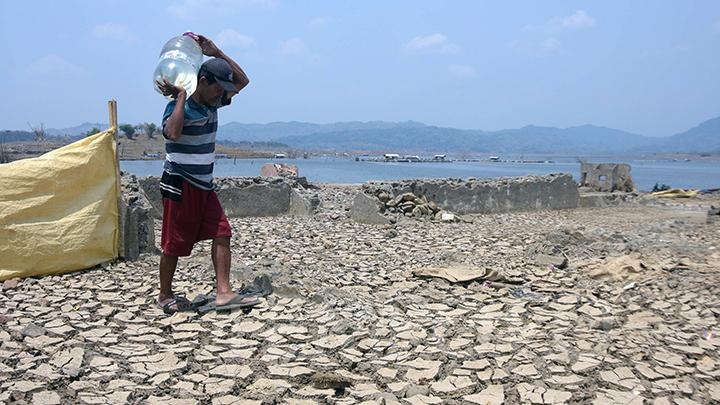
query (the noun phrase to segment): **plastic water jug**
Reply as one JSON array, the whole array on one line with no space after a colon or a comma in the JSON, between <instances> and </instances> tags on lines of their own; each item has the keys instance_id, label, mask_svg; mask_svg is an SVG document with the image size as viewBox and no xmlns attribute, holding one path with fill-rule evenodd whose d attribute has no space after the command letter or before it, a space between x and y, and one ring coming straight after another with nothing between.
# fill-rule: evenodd
<instances>
[{"instance_id":1,"label":"plastic water jug","mask_svg":"<svg viewBox=\"0 0 720 405\"><path fill-rule=\"evenodd\" d=\"M188 97L193 94L196 89L197 83L197 75L203 61L203 56L201 48L196 39L196 35L191 32L187 32L171 39L164 45L160 54L160 59L153 76L155 90L162 94L156 82L164 80L163 79L176 86L183 87L186 91Z\"/></svg>"}]
</instances>

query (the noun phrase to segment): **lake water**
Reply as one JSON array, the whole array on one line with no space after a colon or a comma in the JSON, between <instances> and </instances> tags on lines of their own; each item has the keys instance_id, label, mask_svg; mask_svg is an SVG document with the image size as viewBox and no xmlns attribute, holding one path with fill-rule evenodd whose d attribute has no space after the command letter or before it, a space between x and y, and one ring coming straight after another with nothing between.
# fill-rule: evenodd
<instances>
[{"instance_id":1,"label":"lake water","mask_svg":"<svg viewBox=\"0 0 720 405\"><path fill-rule=\"evenodd\" d=\"M488 162L408 163L393 163L357 161L353 158L331 157L314 157L309 159L218 159L215 164L214 174L219 177L234 176L259 176L262 165L266 163L284 163L298 166L300 175L306 177L310 183L363 183L370 180L392 180L426 178L465 178L472 177L481 178L514 177L532 174L541 175L552 173L570 173L577 182L580 172L580 164L576 162L532 163ZM624 161L632 166L632 175L638 189L644 191L651 190L656 183L665 184L674 188L685 188L704 189L720 187L720 161L660 161L638 160L636 161ZM158 160L151 161L121 161L120 169L140 176L154 175L161 176L163 161Z\"/></svg>"}]
</instances>

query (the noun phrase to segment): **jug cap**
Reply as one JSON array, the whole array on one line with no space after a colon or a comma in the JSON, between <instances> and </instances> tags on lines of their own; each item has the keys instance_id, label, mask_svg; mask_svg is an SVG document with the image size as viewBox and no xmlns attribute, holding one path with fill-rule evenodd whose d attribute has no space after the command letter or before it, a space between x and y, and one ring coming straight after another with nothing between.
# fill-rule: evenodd
<instances>
[{"instance_id":1,"label":"jug cap","mask_svg":"<svg viewBox=\"0 0 720 405\"><path fill-rule=\"evenodd\" d=\"M198 41L199 37L198 35L190 31L187 31L183 33L182 36L188 36L195 40L196 41Z\"/></svg>"}]
</instances>

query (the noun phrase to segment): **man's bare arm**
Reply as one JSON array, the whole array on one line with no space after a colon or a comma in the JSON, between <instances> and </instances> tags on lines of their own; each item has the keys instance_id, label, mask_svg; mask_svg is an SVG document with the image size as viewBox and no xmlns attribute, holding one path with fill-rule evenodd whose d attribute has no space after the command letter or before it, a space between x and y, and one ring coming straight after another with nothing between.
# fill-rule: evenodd
<instances>
[{"instance_id":1,"label":"man's bare arm","mask_svg":"<svg viewBox=\"0 0 720 405\"><path fill-rule=\"evenodd\" d=\"M181 136L184 123L184 111L187 95L184 88L174 86L166 81L157 83L164 96L171 96L177 101L170 116L166 121L164 125L163 132L164 136L172 141L176 141Z\"/></svg>"},{"instance_id":2,"label":"man's bare arm","mask_svg":"<svg viewBox=\"0 0 720 405\"><path fill-rule=\"evenodd\" d=\"M201 35L198 35L198 41L204 54L208 56L220 58L226 61L231 67L233 71L233 82L236 88L240 91L249 84L249 79L244 71L238 64L215 45L213 41Z\"/></svg>"}]
</instances>

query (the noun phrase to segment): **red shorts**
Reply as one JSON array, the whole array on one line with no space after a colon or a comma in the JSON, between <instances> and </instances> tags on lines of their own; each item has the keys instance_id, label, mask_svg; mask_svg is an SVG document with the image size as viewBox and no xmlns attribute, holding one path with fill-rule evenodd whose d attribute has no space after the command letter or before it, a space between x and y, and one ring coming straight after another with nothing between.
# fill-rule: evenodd
<instances>
[{"instance_id":1,"label":"red shorts","mask_svg":"<svg viewBox=\"0 0 720 405\"><path fill-rule=\"evenodd\" d=\"M195 243L202 240L213 239L221 237L231 237L231 229L223 209L215 192L201 189L193 186L183 179L181 202L177 202L169 198L163 198L163 215L161 245L163 253L170 256L189 256Z\"/></svg>"}]
</instances>

